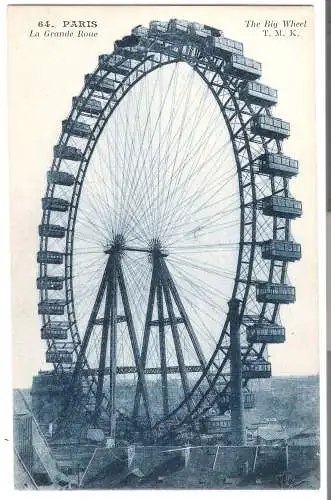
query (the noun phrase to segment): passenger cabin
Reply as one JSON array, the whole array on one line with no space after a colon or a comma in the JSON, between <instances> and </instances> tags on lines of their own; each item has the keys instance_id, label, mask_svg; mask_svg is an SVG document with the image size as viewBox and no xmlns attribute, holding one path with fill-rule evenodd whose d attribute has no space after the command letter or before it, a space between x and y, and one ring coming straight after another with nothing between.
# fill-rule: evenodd
<instances>
[{"instance_id":1,"label":"passenger cabin","mask_svg":"<svg viewBox=\"0 0 331 500\"><path fill-rule=\"evenodd\" d=\"M208 44L211 51L211 55L215 56L224 57L230 58L232 54L243 55L243 43L239 42L226 38L222 37L210 37L208 40Z\"/></svg>"},{"instance_id":2,"label":"passenger cabin","mask_svg":"<svg viewBox=\"0 0 331 500\"><path fill-rule=\"evenodd\" d=\"M62 128L63 132L65 132L73 136L81 138L87 138L90 136L91 132L91 128L87 123L81 122L74 120L63 120L62 123Z\"/></svg>"},{"instance_id":3,"label":"passenger cabin","mask_svg":"<svg viewBox=\"0 0 331 500\"><path fill-rule=\"evenodd\" d=\"M294 303L296 299L295 288L296 287L285 284L278 284L266 282L258 284L256 288L256 298L258 302L263 303L283 304L287 304Z\"/></svg>"},{"instance_id":4,"label":"passenger cabin","mask_svg":"<svg viewBox=\"0 0 331 500\"><path fill-rule=\"evenodd\" d=\"M139 43L140 39L136 35L133 34L125 36L121 39L116 40L114 44L114 47L117 51L117 49L128 48L132 48L136 47Z\"/></svg>"},{"instance_id":5,"label":"passenger cabin","mask_svg":"<svg viewBox=\"0 0 331 500\"><path fill-rule=\"evenodd\" d=\"M60 321L56 322L49 322L41 328L41 339L45 340L48 339L56 339L63 340L67 339L68 330L69 328L69 323L67 322L63 322Z\"/></svg>"},{"instance_id":6,"label":"passenger cabin","mask_svg":"<svg viewBox=\"0 0 331 500\"><path fill-rule=\"evenodd\" d=\"M129 59L140 61L145 59L147 55L147 52L146 47L138 45L136 46L121 48L117 49L117 53L122 56L126 58L131 58Z\"/></svg>"},{"instance_id":7,"label":"passenger cabin","mask_svg":"<svg viewBox=\"0 0 331 500\"><path fill-rule=\"evenodd\" d=\"M243 395L243 404L245 409L251 409L255 407L255 394L251 392L244 392Z\"/></svg>"},{"instance_id":8,"label":"passenger cabin","mask_svg":"<svg viewBox=\"0 0 331 500\"><path fill-rule=\"evenodd\" d=\"M190 23L191 27L191 33L195 35L197 37L202 39L206 39L211 36L218 37L223 37L223 31L220 30L212 27L208 25L197 23Z\"/></svg>"},{"instance_id":9,"label":"passenger cabin","mask_svg":"<svg viewBox=\"0 0 331 500\"><path fill-rule=\"evenodd\" d=\"M200 421L200 428L201 432L208 434L218 434L231 431L231 417L213 415L213 416L204 417Z\"/></svg>"},{"instance_id":10,"label":"passenger cabin","mask_svg":"<svg viewBox=\"0 0 331 500\"><path fill-rule=\"evenodd\" d=\"M184 53L185 46L183 49L174 43L165 42L163 41L155 40L151 45L149 49L152 52L158 52L171 56L176 57L180 54L182 49Z\"/></svg>"},{"instance_id":11,"label":"passenger cabin","mask_svg":"<svg viewBox=\"0 0 331 500\"><path fill-rule=\"evenodd\" d=\"M205 25L198 23L191 23L190 32L191 30L191 35L193 35L196 39L204 41L208 39L208 37L213 36L211 31L210 29L205 27ZM215 36L221 36L220 33Z\"/></svg>"},{"instance_id":12,"label":"passenger cabin","mask_svg":"<svg viewBox=\"0 0 331 500\"><path fill-rule=\"evenodd\" d=\"M58 363L71 364L73 361L73 357L72 352L68 351L65 349L59 349L55 350L50 350L46 351L46 362L51 363Z\"/></svg>"},{"instance_id":13,"label":"passenger cabin","mask_svg":"<svg viewBox=\"0 0 331 500\"><path fill-rule=\"evenodd\" d=\"M251 132L265 137L276 139L282 139L286 138L290 136L290 124L278 118L265 115L260 115L252 118L251 123Z\"/></svg>"},{"instance_id":14,"label":"passenger cabin","mask_svg":"<svg viewBox=\"0 0 331 500\"><path fill-rule=\"evenodd\" d=\"M277 104L277 90L265 85L258 82L250 81L244 88L240 90L239 95L240 99L246 100L252 104L264 106L271 106Z\"/></svg>"},{"instance_id":15,"label":"passenger cabin","mask_svg":"<svg viewBox=\"0 0 331 500\"><path fill-rule=\"evenodd\" d=\"M276 175L286 177L290 177L298 175L298 161L290 158L281 154L271 153L267 153L260 156L258 160L259 170L260 173L271 175Z\"/></svg>"},{"instance_id":16,"label":"passenger cabin","mask_svg":"<svg viewBox=\"0 0 331 500\"><path fill-rule=\"evenodd\" d=\"M149 32L151 35L155 34L155 35L168 33L167 32L168 30L168 22L152 21L149 24Z\"/></svg>"},{"instance_id":17,"label":"passenger cabin","mask_svg":"<svg viewBox=\"0 0 331 500\"><path fill-rule=\"evenodd\" d=\"M148 32L149 32L148 28L145 27L141 25L139 25L137 26L131 30L131 33L136 36L139 37L143 38L147 38L148 36Z\"/></svg>"},{"instance_id":18,"label":"passenger cabin","mask_svg":"<svg viewBox=\"0 0 331 500\"><path fill-rule=\"evenodd\" d=\"M37 278L37 287L38 289L57 290L62 290L63 288L64 277L56 276L44 276L46 277L41 277Z\"/></svg>"},{"instance_id":19,"label":"passenger cabin","mask_svg":"<svg viewBox=\"0 0 331 500\"><path fill-rule=\"evenodd\" d=\"M302 202L297 200L293 198L281 196L272 195L272 196L267 197L262 200L262 211L264 215L275 216L281 217L289 219L293 219L302 215Z\"/></svg>"},{"instance_id":20,"label":"passenger cabin","mask_svg":"<svg viewBox=\"0 0 331 500\"><path fill-rule=\"evenodd\" d=\"M41 333L41 339L44 340L66 340L67 338L67 332L61 331L58 330L53 332L47 331L47 332L42 330Z\"/></svg>"},{"instance_id":21,"label":"passenger cabin","mask_svg":"<svg viewBox=\"0 0 331 500\"><path fill-rule=\"evenodd\" d=\"M115 81L110 78L104 77L100 77L102 76L92 74L93 75L89 74L85 75L85 84L92 90L97 91L108 94L114 93L116 86Z\"/></svg>"},{"instance_id":22,"label":"passenger cabin","mask_svg":"<svg viewBox=\"0 0 331 500\"><path fill-rule=\"evenodd\" d=\"M48 198L42 198L42 208L45 210L51 210L61 212L65 212L68 210L69 206L69 201L63 199L51 197L46 197Z\"/></svg>"},{"instance_id":23,"label":"passenger cabin","mask_svg":"<svg viewBox=\"0 0 331 500\"><path fill-rule=\"evenodd\" d=\"M252 343L283 343L285 340L285 329L284 327L272 324L257 324L255 325L246 327L247 342Z\"/></svg>"},{"instance_id":24,"label":"passenger cabin","mask_svg":"<svg viewBox=\"0 0 331 500\"><path fill-rule=\"evenodd\" d=\"M63 257L64 257L62 253L53 251L39 251L37 254L37 262L39 263L52 264L62 264L63 262Z\"/></svg>"},{"instance_id":25,"label":"passenger cabin","mask_svg":"<svg viewBox=\"0 0 331 500\"><path fill-rule=\"evenodd\" d=\"M99 56L99 66L100 68L110 72L119 74L123 76L127 76L132 70L132 67L130 61L125 59L121 56L117 55L110 55L107 54Z\"/></svg>"},{"instance_id":26,"label":"passenger cabin","mask_svg":"<svg viewBox=\"0 0 331 500\"><path fill-rule=\"evenodd\" d=\"M243 405L245 409L250 409L254 407L255 405L255 396L253 393L249 392L243 392ZM231 394L228 392L224 392L226 393L222 393L219 397L219 403L225 406L229 406L231 402Z\"/></svg>"},{"instance_id":27,"label":"passenger cabin","mask_svg":"<svg viewBox=\"0 0 331 500\"><path fill-rule=\"evenodd\" d=\"M38 314L59 315L63 315L66 303L66 301L61 299L49 299L44 301L43 301L38 304Z\"/></svg>"},{"instance_id":28,"label":"passenger cabin","mask_svg":"<svg viewBox=\"0 0 331 500\"><path fill-rule=\"evenodd\" d=\"M261 77L262 72L262 68L261 63L258 62L238 54L232 54L230 61L225 64L224 71L229 74L236 77L246 79L254 80Z\"/></svg>"},{"instance_id":29,"label":"passenger cabin","mask_svg":"<svg viewBox=\"0 0 331 500\"><path fill-rule=\"evenodd\" d=\"M76 107L76 106L81 109L81 111L91 116L98 116L102 111L102 106L101 102L95 99L87 99L77 97L73 97L73 106Z\"/></svg>"},{"instance_id":30,"label":"passenger cabin","mask_svg":"<svg viewBox=\"0 0 331 500\"><path fill-rule=\"evenodd\" d=\"M262 243L261 248L261 254L264 259L284 261L293 262L301 259L301 245L292 241L278 240L271 240L271 239Z\"/></svg>"},{"instance_id":31,"label":"passenger cabin","mask_svg":"<svg viewBox=\"0 0 331 500\"><path fill-rule=\"evenodd\" d=\"M231 394L228 392L224 392L220 394L218 398L218 402L222 405L224 405L226 406L230 404L230 399Z\"/></svg>"},{"instance_id":32,"label":"passenger cabin","mask_svg":"<svg viewBox=\"0 0 331 500\"><path fill-rule=\"evenodd\" d=\"M184 20L170 19L169 23L168 24L168 32L176 34L184 34L189 33L190 29L190 23Z\"/></svg>"},{"instance_id":33,"label":"passenger cabin","mask_svg":"<svg viewBox=\"0 0 331 500\"><path fill-rule=\"evenodd\" d=\"M78 148L71 146L63 145L62 144L54 146L54 156L60 158L75 161L79 161L81 160L83 156L82 151Z\"/></svg>"},{"instance_id":34,"label":"passenger cabin","mask_svg":"<svg viewBox=\"0 0 331 500\"><path fill-rule=\"evenodd\" d=\"M271 377L271 364L264 360L251 360L243 363L242 368L243 378L267 378Z\"/></svg>"},{"instance_id":35,"label":"passenger cabin","mask_svg":"<svg viewBox=\"0 0 331 500\"><path fill-rule=\"evenodd\" d=\"M39 226L39 236L48 237L58 238L62 238L66 235L65 234L66 231L64 227L58 225L48 224L42 224L40 225Z\"/></svg>"},{"instance_id":36,"label":"passenger cabin","mask_svg":"<svg viewBox=\"0 0 331 500\"><path fill-rule=\"evenodd\" d=\"M47 179L48 183L57 184L57 185L66 186L70 186L74 185L75 181L75 176L69 173L63 171L59 171L53 170L47 172Z\"/></svg>"}]
</instances>

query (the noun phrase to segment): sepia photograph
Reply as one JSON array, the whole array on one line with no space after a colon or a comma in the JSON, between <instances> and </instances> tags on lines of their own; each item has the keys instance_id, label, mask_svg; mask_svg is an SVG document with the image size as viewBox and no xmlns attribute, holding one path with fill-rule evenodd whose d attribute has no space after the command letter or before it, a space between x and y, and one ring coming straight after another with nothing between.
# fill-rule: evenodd
<instances>
[{"instance_id":1,"label":"sepia photograph","mask_svg":"<svg viewBox=\"0 0 331 500\"><path fill-rule=\"evenodd\" d=\"M17 490L227 490L310 490L318 494L325 478L321 477L321 380L324 376L321 343L325 319L321 316L322 292L320 234L326 214L320 211L322 183L317 117L318 72L316 64L318 16L315 5L10 5L7 9L9 189L10 209L13 488Z\"/></svg>"}]
</instances>

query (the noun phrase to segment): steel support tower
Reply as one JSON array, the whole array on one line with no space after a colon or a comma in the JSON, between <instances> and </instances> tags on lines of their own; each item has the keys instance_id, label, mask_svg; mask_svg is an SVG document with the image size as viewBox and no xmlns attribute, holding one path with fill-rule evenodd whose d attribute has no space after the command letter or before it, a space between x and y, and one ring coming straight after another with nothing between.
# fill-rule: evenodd
<instances>
[{"instance_id":1,"label":"steel support tower","mask_svg":"<svg viewBox=\"0 0 331 500\"><path fill-rule=\"evenodd\" d=\"M230 351L231 373L231 397L230 401L231 417L231 440L233 445L241 446L245 445L244 417L243 406L242 381L242 364L241 357L240 334L239 307L240 303L239 299L231 299L229 302L230 328Z\"/></svg>"}]
</instances>

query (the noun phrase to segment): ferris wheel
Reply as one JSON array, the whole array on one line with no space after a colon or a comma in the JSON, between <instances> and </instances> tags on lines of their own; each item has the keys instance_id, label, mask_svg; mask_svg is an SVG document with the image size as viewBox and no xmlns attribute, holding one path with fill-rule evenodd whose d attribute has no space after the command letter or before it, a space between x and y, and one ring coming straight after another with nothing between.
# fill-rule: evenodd
<instances>
[{"instance_id":1,"label":"ferris wheel","mask_svg":"<svg viewBox=\"0 0 331 500\"><path fill-rule=\"evenodd\" d=\"M113 53L100 56L96 70L86 75L82 91L74 98L71 111L63 122L52 165L47 174L47 187L42 203L42 220L39 228L40 246L37 258L39 265L38 287L40 295L38 310L42 320L41 337L47 342L46 361L52 364L57 374L70 377L71 388L66 407L79 406L84 419L92 425L108 425L112 438L123 420L160 435L214 412L225 413L231 404L228 300L237 299L240 330L244 400L247 408L254 402L248 380L272 376L267 350L268 344L285 342L285 330L279 318L279 305L295 302L295 289L288 281L287 264L301 258L301 247L291 236L290 221L302 214L302 204L291 195L288 181L298 173L298 161L283 154L282 143L290 134L289 123L273 116L270 109L277 103L277 90L259 82L262 74L261 64L243 55L243 43L226 38L221 31L206 25L173 19L168 22L152 21L148 27L133 27L131 34L116 42Z\"/></svg>"}]
</instances>

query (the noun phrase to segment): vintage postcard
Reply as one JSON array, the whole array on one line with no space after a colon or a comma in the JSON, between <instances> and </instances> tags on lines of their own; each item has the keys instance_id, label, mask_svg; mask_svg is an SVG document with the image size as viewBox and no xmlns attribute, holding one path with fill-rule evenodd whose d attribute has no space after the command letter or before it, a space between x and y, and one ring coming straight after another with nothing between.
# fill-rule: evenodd
<instances>
[{"instance_id":1,"label":"vintage postcard","mask_svg":"<svg viewBox=\"0 0 331 500\"><path fill-rule=\"evenodd\" d=\"M319 496L323 483L320 386L324 377L320 344L325 319L321 317L320 234L324 220L319 208L325 194L321 185L317 119L318 101L318 15L316 5L10 5L7 20L13 375L13 483L16 490L223 490L249 493L253 490L304 491Z\"/></svg>"}]
</instances>

